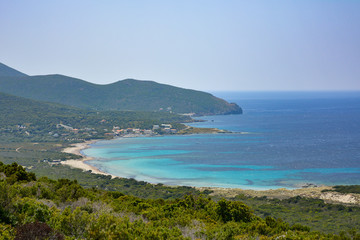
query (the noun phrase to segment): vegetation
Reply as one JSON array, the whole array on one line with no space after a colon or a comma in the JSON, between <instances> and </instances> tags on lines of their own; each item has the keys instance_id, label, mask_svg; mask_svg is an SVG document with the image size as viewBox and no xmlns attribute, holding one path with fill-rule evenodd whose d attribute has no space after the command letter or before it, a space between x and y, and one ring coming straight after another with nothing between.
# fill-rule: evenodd
<instances>
[{"instance_id":1,"label":"vegetation","mask_svg":"<svg viewBox=\"0 0 360 240\"><path fill-rule=\"evenodd\" d=\"M167 113L123 111L110 111L100 112L84 110L57 104L36 101L0 93L0 130L1 140L6 142L13 141L24 141L24 140L41 142L48 141L62 141L67 139L69 141L79 141L89 139L110 137L105 133L110 133L114 126L121 128L135 128L152 129L154 124L171 123L180 130L186 126L178 123L191 121L190 117ZM62 126L68 126L78 131L71 131Z\"/></svg>"},{"instance_id":2,"label":"vegetation","mask_svg":"<svg viewBox=\"0 0 360 240\"><path fill-rule=\"evenodd\" d=\"M229 133L228 131L224 130L222 130L214 128L201 128L191 127L187 127L182 129L177 133L182 134L204 134L213 133Z\"/></svg>"},{"instance_id":3,"label":"vegetation","mask_svg":"<svg viewBox=\"0 0 360 240\"><path fill-rule=\"evenodd\" d=\"M241 108L235 104L231 104L208 93L175 87L150 81L141 81L129 79L106 85L99 85L90 83L82 80L60 75L30 76L22 75L15 70L2 65L0 69L0 92L6 93L36 100L52 102L73 106L85 109L100 110L123 110L172 112L179 113L195 113L200 115L221 114L238 114L242 112Z\"/></svg>"},{"instance_id":4,"label":"vegetation","mask_svg":"<svg viewBox=\"0 0 360 240\"><path fill-rule=\"evenodd\" d=\"M312 230L315 230L328 233L341 233L341 231L350 231L355 228L355 229L359 230L360 222L360 207L353 205L346 206L338 204L329 204L320 199L305 198L298 196L286 199L278 200L280 199L270 199L266 197L247 197L243 195L240 195L230 200L241 200L253 209L256 215L264 218L268 216L271 216L275 218L280 218L291 224L300 224L310 226Z\"/></svg>"},{"instance_id":5,"label":"vegetation","mask_svg":"<svg viewBox=\"0 0 360 240\"><path fill-rule=\"evenodd\" d=\"M52 180L45 177L35 180L32 174L26 175L21 167L15 164L9 165L0 164L3 174L0 183L0 239L23 239L31 234L32 239L352 239L360 239L360 235L355 230L343 232L339 235L312 232L309 227L298 224L290 224L270 216L263 219L255 215L251 209L241 201L220 199L219 201L214 201L207 197L199 195L188 195L174 200L154 199L147 199L126 195L117 191L106 191L93 188L86 189L79 185L76 180L72 181L67 179ZM24 175L23 178L13 178L18 175Z\"/></svg>"},{"instance_id":6,"label":"vegetation","mask_svg":"<svg viewBox=\"0 0 360 240\"><path fill-rule=\"evenodd\" d=\"M327 191L333 191L341 193L355 193L360 194L360 185L337 185L339 186L334 186L332 190L324 190Z\"/></svg>"}]
</instances>

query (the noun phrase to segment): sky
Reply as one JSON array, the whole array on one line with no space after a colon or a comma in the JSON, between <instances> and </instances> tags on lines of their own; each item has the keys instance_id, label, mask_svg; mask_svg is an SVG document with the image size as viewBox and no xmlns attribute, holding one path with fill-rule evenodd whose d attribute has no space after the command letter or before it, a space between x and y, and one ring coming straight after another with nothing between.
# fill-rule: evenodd
<instances>
[{"instance_id":1,"label":"sky","mask_svg":"<svg viewBox=\"0 0 360 240\"><path fill-rule=\"evenodd\" d=\"M354 0L261 0L199 0L195 1L189 0L174 1L168 0L134 0L122 1L108 0L104 1L88 0L0 0L0 62L30 75L61 74L78 78L97 84L106 84L128 78L151 80L180 87L208 91L275 91L360 90L360 1Z\"/></svg>"}]
</instances>

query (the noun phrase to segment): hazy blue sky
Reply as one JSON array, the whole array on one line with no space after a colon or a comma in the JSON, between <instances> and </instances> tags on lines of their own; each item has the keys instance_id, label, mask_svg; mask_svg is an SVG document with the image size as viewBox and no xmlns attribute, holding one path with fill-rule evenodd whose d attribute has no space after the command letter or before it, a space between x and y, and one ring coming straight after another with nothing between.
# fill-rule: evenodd
<instances>
[{"instance_id":1,"label":"hazy blue sky","mask_svg":"<svg viewBox=\"0 0 360 240\"><path fill-rule=\"evenodd\" d=\"M144 1L138 0L120 1L62 0L56 1L42 0L0 0L0 62L32 75L59 73L102 84L114 82L126 78L150 80L182 87L208 91L223 90L360 90L360 1L332 0L285 0L281 1L263 0L235 1L188 0Z\"/></svg>"}]
</instances>

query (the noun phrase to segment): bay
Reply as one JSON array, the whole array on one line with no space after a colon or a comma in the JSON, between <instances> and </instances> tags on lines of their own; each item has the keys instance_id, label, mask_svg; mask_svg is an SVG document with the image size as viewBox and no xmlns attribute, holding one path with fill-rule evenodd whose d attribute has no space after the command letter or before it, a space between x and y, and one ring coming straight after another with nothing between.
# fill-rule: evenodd
<instances>
[{"instance_id":1,"label":"bay","mask_svg":"<svg viewBox=\"0 0 360 240\"><path fill-rule=\"evenodd\" d=\"M215 93L215 95L240 105L244 111L244 115L222 115L200 117L206 121L189 124L198 127L214 127L235 132L230 134L175 135L155 137L121 138L108 141L100 141L82 152L96 159L88 163L105 172L118 176L155 183L174 185L205 186L253 189L288 188L296 188L308 183L329 185L350 184L360 184L360 92L354 92L303 92L291 93L287 92L277 93L242 92L238 93Z\"/></svg>"}]
</instances>

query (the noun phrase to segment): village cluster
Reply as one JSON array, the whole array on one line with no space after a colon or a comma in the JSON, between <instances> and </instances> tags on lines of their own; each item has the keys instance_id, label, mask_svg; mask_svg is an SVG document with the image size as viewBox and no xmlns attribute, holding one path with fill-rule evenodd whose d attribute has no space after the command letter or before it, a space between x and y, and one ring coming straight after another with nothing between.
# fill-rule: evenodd
<instances>
[{"instance_id":1,"label":"village cluster","mask_svg":"<svg viewBox=\"0 0 360 240\"><path fill-rule=\"evenodd\" d=\"M145 129L133 128L121 129L118 127L113 126L112 133L107 133L105 134L117 136L136 135L147 135L166 134L173 134L177 133L177 131L174 127L173 129L171 124L163 124L159 125L153 125L153 128L151 129Z\"/></svg>"},{"instance_id":2,"label":"village cluster","mask_svg":"<svg viewBox=\"0 0 360 240\"><path fill-rule=\"evenodd\" d=\"M152 129L129 128L123 129L118 126L113 126L113 130L104 129L105 133L103 134L106 136L123 136L127 137L141 135L147 135L168 134L175 134L177 133L177 129L173 128L171 124L162 124L160 125L153 125ZM80 129L74 128L70 126L62 124L57 124L56 127L59 128L63 128L75 134L82 133L93 134L93 135L97 134L97 130L96 132L95 129L91 128L84 128ZM54 136L55 137L61 136L57 133L49 132L49 134ZM64 136L69 134L63 133L63 137ZM75 139L70 139L73 140Z\"/></svg>"}]
</instances>

